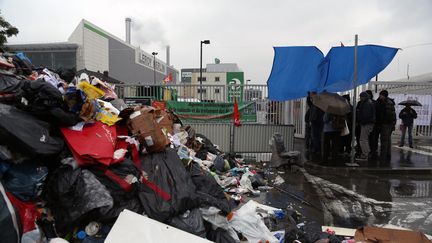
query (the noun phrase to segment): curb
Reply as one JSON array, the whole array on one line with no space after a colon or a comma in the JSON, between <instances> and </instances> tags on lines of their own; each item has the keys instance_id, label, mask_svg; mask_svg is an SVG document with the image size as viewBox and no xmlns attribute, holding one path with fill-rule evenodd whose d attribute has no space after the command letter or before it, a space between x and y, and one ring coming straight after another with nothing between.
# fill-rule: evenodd
<instances>
[{"instance_id":1,"label":"curb","mask_svg":"<svg viewBox=\"0 0 432 243\"><path fill-rule=\"evenodd\" d=\"M432 167L413 168L413 167L384 168L364 167L342 167L326 166L320 165L310 162L305 162L304 167L307 171L311 171L319 173L335 173L342 174L340 173L351 174L359 173L380 174L428 174L432 175Z\"/></svg>"}]
</instances>

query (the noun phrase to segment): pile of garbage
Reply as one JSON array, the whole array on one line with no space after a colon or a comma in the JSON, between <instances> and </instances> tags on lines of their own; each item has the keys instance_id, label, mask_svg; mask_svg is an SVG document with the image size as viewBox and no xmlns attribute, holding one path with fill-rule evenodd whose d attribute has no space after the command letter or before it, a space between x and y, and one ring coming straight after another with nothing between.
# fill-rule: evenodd
<instances>
[{"instance_id":1,"label":"pile of garbage","mask_svg":"<svg viewBox=\"0 0 432 243\"><path fill-rule=\"evenodd\" d=\"M29 243L44 242L191 242L238 242L271 243L355 242L353 232L348 237L338 235L332 230L324 230L315 222L305 222L297 211L291 208L281 209L258 203L251 199L284 183L284 179L264 164L245 163L241 156L224 153L203 134L196 133L193 127L184 125L174 112L149 106L128 106L116 95L114 85L80 71L79 75L72 72L55 72L46 68L34 68L28 58L22 53L2 53L0 59L0 241ZM365 228L356 233L356 239L366 239L378 234L396 234ZM423 240L423 235L417 233L416 238ZM407 232L396 232L406 237Z\"/></svg>"},{"instance_id":2,"label":"pile of garbage","mask_svg":"<svg viewBox=\"0 0 432 243\"><path fill-rule=\"evenodd\" d=\"M148 106L128 107L123 100L118 98L113 85L84 73L77 75L66 72L57 73L46 68L35 68L24 54L3 53L0 58L0 238L5 242L104 242L121 214L131 212L187 232L191 236L218 242L283 242L284 231L273 234L268 227L271 223L284 218L285 211L259 204L251 200L247 202L245 195L259 195L260 191L269 189L263 172L243 163L241 157L224 153L204 135L196 133L192 127L184 125L173 112ZM155 234L153 238L155 242L162 236Z\"/></svg>"}]
</instances>

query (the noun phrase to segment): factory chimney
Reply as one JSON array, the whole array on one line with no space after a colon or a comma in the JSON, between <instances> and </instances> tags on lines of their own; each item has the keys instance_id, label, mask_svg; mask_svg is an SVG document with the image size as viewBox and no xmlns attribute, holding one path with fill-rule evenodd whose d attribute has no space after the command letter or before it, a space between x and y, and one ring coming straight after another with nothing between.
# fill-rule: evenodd
<instances>
[{"instance_id":1,"label":"factory chimney","mask_svg":"<svg viewBox=\"0 0 432 243\"><path fill-rule=\"evenodd\" d=\"M166 47L166 62L167 66L170 66L170 47L168 44Z\"/></svg>"},{"instance_id":2,"label":"factory chimney","mask_svg":"<svg viewBox=\"0 0 432 243\"><path fill-rule=\"evenodd\" d=\"M125 19L125 27L126 29L125 28L126 36L126 43L131 44L131 17L130 19L129 17Z\"/></svg>"}]
</instances>

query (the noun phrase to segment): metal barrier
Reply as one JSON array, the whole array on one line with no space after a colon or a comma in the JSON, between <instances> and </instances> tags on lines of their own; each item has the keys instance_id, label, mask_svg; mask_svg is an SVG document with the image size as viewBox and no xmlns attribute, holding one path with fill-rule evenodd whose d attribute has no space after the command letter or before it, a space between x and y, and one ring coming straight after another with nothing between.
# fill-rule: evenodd
<instances>
[{"instance_id":1,"label":"metal barrier","mask_svg":"<svg viewBox=\"0 0 432 243\"><path fill-rule=\"evenodd\" d=\"M274 133L278 132L283 136L285 143L286 150L294 150L294 125L274 125L252 124L245 124L239 127L233 127L232 124L223 123L219 124L214 123L200 124L191 123L186 125L190 125L195 129L196 133L202 134L209 138L213 143L219 146L222 151L246 154L252 154L271 153L269 142Z\"/></svg>"}]
</instances>

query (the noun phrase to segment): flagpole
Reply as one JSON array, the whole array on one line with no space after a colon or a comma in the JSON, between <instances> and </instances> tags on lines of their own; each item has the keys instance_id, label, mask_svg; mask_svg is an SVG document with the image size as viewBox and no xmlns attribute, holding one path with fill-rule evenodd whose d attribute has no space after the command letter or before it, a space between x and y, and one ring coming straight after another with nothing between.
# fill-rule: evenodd
<instances>
[{"instance_id":1,"label":"flagpole","mask_svg":"<svg viewBox=\"0 0 432 243\"><path fill-rule=\"evenodd\" d=\"M355 142L356 118L357 95L357 89L358 69L358 65L357 61L358 55L357 51L358 47L358 36L356 33L355 37L354 56L354 67L353 84L354 88L353 101L353 109L352 113L353 117L352 122L352 131L351 152L351 164L355 163Z\"/></svg>"}]
</instances>

